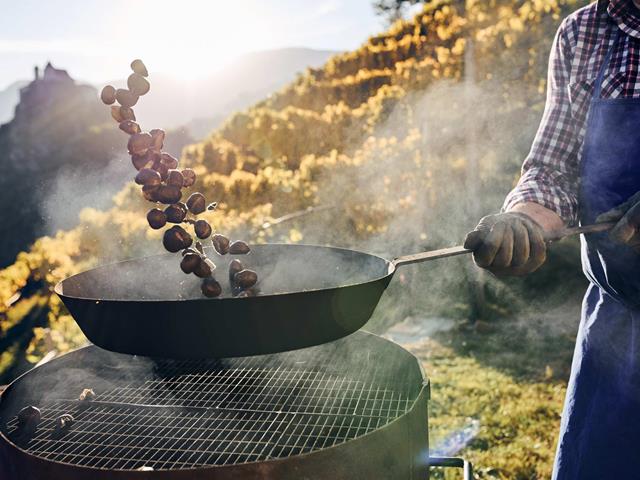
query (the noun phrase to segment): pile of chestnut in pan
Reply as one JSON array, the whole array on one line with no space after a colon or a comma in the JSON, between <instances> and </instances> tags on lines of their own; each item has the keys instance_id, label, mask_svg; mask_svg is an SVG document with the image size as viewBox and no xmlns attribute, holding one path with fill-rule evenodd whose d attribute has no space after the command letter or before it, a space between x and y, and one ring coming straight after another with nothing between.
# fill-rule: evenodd
<instances>
[{"instance_id":1,"label":"pile of chestnut in pan","mask_svg":"<svg viewBox=\"0 0 640 480\"><path fill-rule=\"evenodd\" d=\"M104 103L111 106L111 115L119 124L119 128L129 135L128 149L133 165L138 171L134 181L142 187L142 193L145 199L157 205L146 214L151 229L162 229L168 224L174 224L165 230L163 237L163 246L171 253L183 252L180 267L185 274L194 274L203 279L201 289L206 297L218 297L222 291L220 283L214 278L215 264L206 254L201 241L211 239L215 251L220 255L249 253L250 249L246 242L239 240L232 242L225 236L218 233L212 235L212 228L206 220L198 219L198 215L208 210L216 210L217 202L208 204L203 193L194 192L182 203L183 190L193 186L196 180L196 173L191 169L179 169L177 159L162 150L166 133L161 128L142 133L132 108L140 97L149 91L148 71L142 61L138 59L131 63L132 74L127 79L127 89L117 89L109 85L102 90L101 98ZM234 259L229 265L229 278L234 296L249 296L255 294L256 272L244 268L239 259ZM187 230L192 230L197 238L196 242Z\"/></svg>"}]
</instances>

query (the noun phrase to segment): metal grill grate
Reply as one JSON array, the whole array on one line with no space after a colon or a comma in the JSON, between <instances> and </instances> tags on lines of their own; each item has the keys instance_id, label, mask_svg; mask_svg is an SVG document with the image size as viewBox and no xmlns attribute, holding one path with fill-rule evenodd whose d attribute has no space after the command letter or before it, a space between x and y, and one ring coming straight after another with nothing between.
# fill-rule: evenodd
<instances>
[{"instance_id":1,"label":"metal grill grate","mask_svg":"<svg viewBox=\"0 0 640 480\"><path fill-rule=\"evenodd\" d=\"M124 382L103 391L96 387L97 400L85 405L73 400L58 400L40 406L43 416L36 432L22 447L40 457L71 464L112 469L134 469L144 466L160 469L177 469L213 465L236 464L292 456L333 446L375 430L407 412L410 407L409 396L389 388L371 376L364 380L332 372L328 366L300 369L284 363L262 367L250 359L243 359L230 366L208 362L168 362L156 365L152 378ZM63 413L73 414L75 421L70 431L60 435L54 431L55 419ZM13 419L7 425L8 436L17 435L17 420Z\"/></svg>"}]
</instances>

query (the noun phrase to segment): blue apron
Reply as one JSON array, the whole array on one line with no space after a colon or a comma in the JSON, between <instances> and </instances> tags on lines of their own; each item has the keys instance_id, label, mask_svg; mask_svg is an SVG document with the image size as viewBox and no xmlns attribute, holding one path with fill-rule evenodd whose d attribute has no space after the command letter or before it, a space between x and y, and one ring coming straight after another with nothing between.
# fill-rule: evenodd
<instances>
[{"instance_id":1,"label":"blue apron","mask_svg":"<svg viewBox=\"0 0 640 480\"><path fill-rule=\"evenodd\" d=\"M610 242L607 233L583 236L582 241L583 270L591 282L584 299L581 319L564 408L553 480L575 480L640 479L640 466L636 464L640 455L640 255L628 247ZM581 164L580 221L584 224L592 223L598 215L618 205L640 190L640 98L600 99L603 78L620 35L618 27L614 25L613 39L597 77L588 117Z\"/></svg>"}]
</instances>

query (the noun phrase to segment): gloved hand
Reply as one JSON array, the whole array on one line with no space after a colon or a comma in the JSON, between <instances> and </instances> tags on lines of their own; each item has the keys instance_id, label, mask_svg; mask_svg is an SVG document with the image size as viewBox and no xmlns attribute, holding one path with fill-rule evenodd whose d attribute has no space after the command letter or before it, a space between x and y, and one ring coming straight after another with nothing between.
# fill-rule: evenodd
<instances>
[{"instance_id":1,"label":"gloved hand","mask_svg":"<svg viewBox=\"0 0 640 480\"><path fill-rule=\"evenodd\" d=\"M597 223L604 222L617 222L609 234L613 241L630 246L640 254L640 191L625 202L610 210L598 216L596 220Z\"/></svg>"},{"instance_id":2,"label":"gloved hand","mask_svg":"<svg viewBox=\"0 0 640 480\"><path fill-rule=\"evenodd\" d=\"M473 257L476 264L480 267L487 269L497 275L510 275L519 276L528 274L538 269L546 261L546 246L542 228L527 215L515 212L508 212L483 217L473 231L467 234L464 244L465 248L473 250Z\"/></svg>"}]
</instances>

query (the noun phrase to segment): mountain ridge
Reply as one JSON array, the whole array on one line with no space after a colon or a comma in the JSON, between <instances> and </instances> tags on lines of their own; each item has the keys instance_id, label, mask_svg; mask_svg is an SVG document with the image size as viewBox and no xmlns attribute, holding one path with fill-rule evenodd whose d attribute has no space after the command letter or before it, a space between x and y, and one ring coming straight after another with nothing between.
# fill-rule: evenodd
<instances>
[{"instance_id":1,"label":"mountain ridge","mask_svg":"<svg viewBox=\"0 0 640 480\"><path fill-rule=\"evenodd\" d=\"M239 56L219 71L195 82L186 82L166 74L150 72L155 94L139 105L137 114L143 124L163 125L166 130L186 126L194 138L202 138L219 125L223 119L235 111L244 109L291 81L308 67L317 67L324 63L329 57L340 52L302 47L285 47L281 48L249 52ZM30 81L18 80L0 91L0 125L11 120L19 98L19 89L27 85ZM77 84L91 85L99 90L106 84L125 86L124 80L107 80L98 83L88 82L78 78ZM258 73L268 68L272 69L271 80ZM174 92L189 92L188 96L182 98ZM224 92L232 92L230 97L226 98Z\"/></svg>"}]
</instances>

